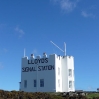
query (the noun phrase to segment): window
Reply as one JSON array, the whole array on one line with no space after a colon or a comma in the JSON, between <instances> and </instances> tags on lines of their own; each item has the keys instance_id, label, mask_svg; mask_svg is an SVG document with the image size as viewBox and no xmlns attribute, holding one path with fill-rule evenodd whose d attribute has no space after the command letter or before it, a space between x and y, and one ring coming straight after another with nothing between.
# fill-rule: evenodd
<instances>
[{"instance_id":1,"label":"window","mask_svg":"<svg viewBox=\"0 0 99 99\"><path fill-rule=\"evenodd\" d=\"M58 66L58 75L60 75L60 68Z\"/></svg>"},{"instance_id":2,"label":"window","mask_svg":"<svg viewBox=\"0 0 99 99\"><path fill-rule=\"evenodd\" d=\"M58 79L58 87L60 87L60 79Z\"/></svg>"},{"instance_id":3,"label":"window","mask_svg":"<svg viewBox=\"0 0 99 99\"><path fill-rule=\"evenodd\" d=\"M72 69L69 69L69 75L71 78L72 74Z\"/></svg>"},{"instance_id":4,"label":"window","mask_svg":"<svg viewBox=\"0 0 99 99\"><path fill-rule=\"evenodd\" d=\"M40 79L40 87L44 87L44 79Z\"/></svg>"},{"instance_id":5,"label":"window","mask_svg":"<svg viewBox=\"0 0 99 99\"><path fill-rule=\"evenodd\" d=\"M69 81L69 88L72 88L72 81Z\"/></svg>"},{"instance_id":6,"label":"window","mask_svg":"<svg viewBox=\"0 0 99 99\"><path fill-rule=\"evenodd\" d=\"M27 80L24 80L24 88L28 87L27 86Z\"/></svg>"},{"instance_id":7,"label":"window","mask_svg":"<svg viewBox=\"0 0 99 99\"><path fill-rule=\"evenodd\" d=\"M34 87L37 87L37 80L34 80Z\"/></svg>"}]
</instances>

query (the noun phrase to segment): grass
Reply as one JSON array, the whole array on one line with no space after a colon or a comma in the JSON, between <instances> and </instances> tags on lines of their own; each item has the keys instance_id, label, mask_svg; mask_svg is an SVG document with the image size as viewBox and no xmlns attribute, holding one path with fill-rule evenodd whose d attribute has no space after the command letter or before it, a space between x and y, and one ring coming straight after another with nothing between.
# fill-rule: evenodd
<instances>
[{"instance_id":1,"label":"grass","mask_svg":"<svg viewBox=\"0 0 99 99\"><path fill-rule=\"evenodd\" d=\"M88 96L86 97L91 99L95 97L99 97L99 93L90 93L87 95Z\"/></svg>"}]
</instances>

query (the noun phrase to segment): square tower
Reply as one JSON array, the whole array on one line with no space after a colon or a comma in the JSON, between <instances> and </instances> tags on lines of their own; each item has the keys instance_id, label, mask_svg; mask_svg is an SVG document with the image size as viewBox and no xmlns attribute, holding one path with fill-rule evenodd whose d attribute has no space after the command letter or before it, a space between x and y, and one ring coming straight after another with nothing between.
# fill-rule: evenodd
<instances>
[{"instance_id":1,"label":"square tower","mask_svg":"<svg viewBox=\"0 0 99 99\"><path fill-rule=\"evenodd\" d=\"M64 92L75 91L74 82L74 60L73 56L62 56L54 54L50 55L49 56L48 58L45 52L43 55L43 57L37 56L36 55L36 59L32 53L29 60L28 57L24 57L22 58L21 71L21 78L20 89L21 91L30 92Z\"/></svg>"}]
</instances>

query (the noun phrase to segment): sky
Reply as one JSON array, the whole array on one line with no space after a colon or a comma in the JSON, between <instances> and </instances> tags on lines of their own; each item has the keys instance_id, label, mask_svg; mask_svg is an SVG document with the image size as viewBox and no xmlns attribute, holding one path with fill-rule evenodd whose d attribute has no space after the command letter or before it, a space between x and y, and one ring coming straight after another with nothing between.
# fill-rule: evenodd
<instances>
[{"instance_id":1,"label":"sky","mask_svg":"<svg viewBox=\"0 0 99 99\"><path fill-rule=\"evenodd\" d=\"M7 90L19 90L19 83L21 80L21 58L23 57L24 53L24 47L26 50L26 56L30 57L30 55L32 52L35 56L40 55L42 56L44 51L48 55L55 53L59 55L64 55L64 53L62 52L50 42L51 40L56 44L62 49L64 50L64 42L66 42L66 54L74 56L75 79L75 86L76 90L96 90L99 86L99 0L0 0L0 89Z\"/></svg>"}]
</instances>

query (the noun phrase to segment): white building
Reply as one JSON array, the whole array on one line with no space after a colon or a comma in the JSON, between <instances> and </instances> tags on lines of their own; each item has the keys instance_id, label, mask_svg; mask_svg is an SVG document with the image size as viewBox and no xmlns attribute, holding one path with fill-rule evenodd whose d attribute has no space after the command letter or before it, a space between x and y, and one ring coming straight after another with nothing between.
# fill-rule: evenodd
<instances>
[{"instance_id":1,"label":"white building","mask_svg":"<svg viewBox=\"0 0 99 99\"><path fill-rule=\"evenodd\" d=\"M74 57L72 56L59 56L55 54L49 55L47 58L47 56L44 52L43 57L38 56L34 57L34 56L32 53L30 59L27 58L29 57L24 57L22 58L21 75L20 89L21 91L30 92L64 92L75 91L74 80Z\"/></svg>"}]
</instances>

